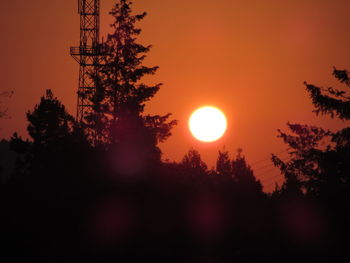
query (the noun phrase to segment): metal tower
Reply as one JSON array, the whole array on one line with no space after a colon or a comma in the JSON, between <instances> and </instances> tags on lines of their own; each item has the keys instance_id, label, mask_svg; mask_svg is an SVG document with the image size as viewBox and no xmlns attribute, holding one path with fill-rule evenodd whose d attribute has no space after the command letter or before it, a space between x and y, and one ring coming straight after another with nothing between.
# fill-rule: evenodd
<instances>
[{"instance_id":1,"label":"metal tower","mask_svg":"<svg viewBox=\"0 0 350 263\"><path fill-rule=\"evenodd\" d=\"M89 111L91 111L92 103L89 99L94 94L95 88L94 82L91 78L91 75L98 69L100 58L99 42L100 20L100 0L78 0L78 12L80 15L80 47L70 47L70 55L80 64L78 92L77 110L77 116L76 114L77 121L84 122L84 118Z\"/></svg>"}]
</instances>

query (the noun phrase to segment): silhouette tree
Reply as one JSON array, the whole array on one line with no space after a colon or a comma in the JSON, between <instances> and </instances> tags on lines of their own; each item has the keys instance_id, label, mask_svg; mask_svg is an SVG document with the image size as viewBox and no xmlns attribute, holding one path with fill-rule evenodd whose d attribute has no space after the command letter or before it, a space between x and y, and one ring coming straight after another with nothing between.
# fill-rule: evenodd
<instances>
[{"instance_id":1,"label":"silhouette tree","mask_svg":"<svg viewBox=\"0 0 350 263\"><path fill-rule=\"evenodd\" d=\"M47 90L45 95L41 97L40 103L35 106L33 111L28 111L26 115L29 123L27 127L31 140L24 140L15 133L11 139L11 147L20 155L17 161L17 172L23 175L27 174L42 175L50 173L59 173L63 168L66 169L64 162L65 158L72 158L72 162L82 156L81 153L75 156L72 156L88 145L83 132L77 125L74 119L66 110L64 106L53 94L51 90Z\"/></svg>"},{"instance_id":2,"label":"silhouette tree","mask_svg":"<svg viewBox=\"0 0 350 263\"><path fill-rule=\"evenodd\" d=\"M236 158L231 160L228 151L224 150L219 152L216 164L216 173L220 176L228 177L232 179L236 186L236 188L243 192L257 194L257 193L262 194L262 186L261 181L257 180L252 169L246 162L245 158L242 154L242 149L238 149Z\"/></svg>"},{"instance_id":3,"label":"silhouette tree","mask_svg":"<svg viewBox=\"0 0 350 263\"><path fill-rule=\"evenodd\" d=\"M256 179L256 178L253 171L250 166L246 163L245 157L242 154L242 149L238 149L236 158L232 161L232 176L233 178L237 183L242 190L256 194L257 193L262 193L262 185L260 181Z\"/></svg>"},{"instance_id":4,"label":"silhouette tree","mask_svg":"<svg viewBox=\"0 0 350 263\"><path fill-rule=\"evenodd\" d=\"M318 203L322 210L327 216L332 234L328 239L330 246L328 249L334 252L340 250L343 257L350 257L346 249L350 243L348 234L350 230L348 223L350 219L350 134L350 127L346 127L338 131L330 131L309 125L293 124L287 123L291 133L279 131L279 137L288 145L290 157L288 161L283 161L275 155L271 156L275 165L280 168L286 179L284 184L277 195L287 196L289 199L297 197L300 200L311 200ZM318 114L329 115L333 118L338 118L345 121L350 120L350 98L346 89L325 88L305 83L306 89L310 96L315 107L314 113ZM341 83L345 84L345 88L350 88L350 83L347 70L338 70L334 68L333 74Z\"/></svg>"},{"instance_id":5,"label":"silhouette tree","mask_svg":"<svg viewBox=\"0 0 350 263\"><path fill-rule=\"evenodd\" d=\"M148 85L140 81L144 76L153 75L157 71L158 67L148 67L143 65L143 62L146 57L146 53L150 51L151 46L147 46L137 43L137 38L141 31L135 24L146 16L146 13L133 15L131 8L132 2L127 0L117 0L114 6L110 13L114 19L112 26L114 32L108 35L107 39L100 47L106 54L103 59L102 65L96 75L92 76L96 84L96 92L92 99L93 105L93 112L86 118L89 125L97 134L101 141L114 144L127 144L131 141L142 141L144 146L146 142L149 144L146 148L154 148L160 142L164 141L171 135L170 130L176 124L176 120L168 121L170 114L163 116L159 116L143 115L145 103L153 97L160 88L161 84L152 85Z\"/></svg>"},{"instance_id":6,"label":"silhouette tree","mask_svg":"<svg viewBox=\"0 0 350 263\"><path fill-rule=\"evenodd\" d=\"M314 112L318 114L329 114L333 117L337 116L338 117L343 120L350 120L350 98L347 91L331 87L325 88L319 87L309 84L305 82L306 88L311 98L313 103L316 108ZM344 84L348 88L350 88L350 84L349 73L347 70L337 70L335 67L333 71L333 76L340 82Z\"/></svg>"},{"instance_id":7,"label":"silhouette tree","mask_svg":"<svg viewBox=\"0 0 350 263\"><path fill-rule=\"evenodd\" d=\"M217 160L216 165L216 171L218 175L228 177L232 177L232 162L229 156L229 153L224 148L223 151L219 151Z\"/></svg>"},{"instance_id":8,"label":"silhouette tree","mask_svg":"<svg viewBox=\"0 0 350 263\"><path fill-rule=\"evenodd\" d=\"M290 160L285 162L273 154L272 158L275 165L280 168L286 179L285 188L293 186L298 191L302 190L307 194L319 197L336 200L349 200L350 184L350 179L349 175L350 167L349 161L350 153L350 128L346 127L339 131L333 132L312 126L288 123L288 127L292 133L288 134L279 130L279 136L290 147ZM350 97L346 95L348 91L331 88L324 88L305 83L308 92L315 107L314 113L319 114L327 114L334 118L337 117L343 120L350 120ZM333 75L349 89L350 83L347 70L338 70L334 68Z\"/></svg>"},{"instance_id":9,"label":"silhouette tree","mask_svg":"<svg viewBox=\"0 0 350 263\"><path fill-rule=\"evenodd\" d=\"M29 134L33 140L34 145L49 145L54 142L60 140L73 133L75 122L73 117L67 113L66 109L57 98L55 98L51 90L47 90L46 95L42 97L39 105L36 105L33 111L27 111L27 119L29 123L27 129Z\"/></svg>"},{"instance_id":10,"label":"silhouette tree","mask_svg":"<svg viewBox=\"0 0 350 263\"><path fill-rule=\"evenodd\" d=\"M278 157L273 155L273 161L276 166L280 168L281 172L285 175L285 182L283 188L289 192L300 193L306 187L310 193L316 194L319 189L317 186L322 180L319 174L319 168L318 163L322 150L317 148L324 138L329 135L329 132L317 127L312 126L288 123L287 125L292 132L292 134L286 134L279 130L280 135L279 136L291 148L290 153L292 157L288 162L284 162Z\"/></svg>"},{"instance_id":11,"label":"silhouette tree","mask_svg":"<svg viewBox=\"0 0 350 263\"><path fill-rule=\"evenodd\" d=\"M11 148L18 154L14 174L6 184L4 195L10 201L5 207L8 214L5 221L9 228L4 234L9 241L14 236L13 242L8 245L16 250L23 251L27 249L29 256L38 257L39 253L36 247L41 247L47 252L43 253L51 254L58 250L62 251L73 245L77 232L78 227L76 224L80 217L79 213L84 205L78 200L87 200L88 198L82 194L89 177L89 170L94 171L92 161L84 157L88 154L88 144L82 131L77 127L73 117L67 112L64 106L53 94L51 90L47 90L46 93L32 111L27 112L29 140L24 140L15 133L12 137L10 142Z\"/></svg>"},{"instance_id":12,"label":"silhouette tree","mask_svg":"<svg viewBox=\"0 0 350 263\"><path fill-rule=\"evenodd\" d=\"M14 166L17 156L15 152L11 150L10 143L8 140L2 139L4 140L0 140L0 157L1 155L0 162L0 184L7 182L10 178L14 168Z\"/></svg>"},{"instance_id":13,"label":"silhouette tree","mask_svg":"<svg viewBox=\"0 0 350 263\"><path fill-rule=\"evenodd\" d=\"M180 164L184 169L193 175L201 175L206 174L207 170L207 166L204 161L202 161L201 157L198 151L194 150L195 149L190 149L188 153L184 156Z\"/></svg>"}]
</instances>

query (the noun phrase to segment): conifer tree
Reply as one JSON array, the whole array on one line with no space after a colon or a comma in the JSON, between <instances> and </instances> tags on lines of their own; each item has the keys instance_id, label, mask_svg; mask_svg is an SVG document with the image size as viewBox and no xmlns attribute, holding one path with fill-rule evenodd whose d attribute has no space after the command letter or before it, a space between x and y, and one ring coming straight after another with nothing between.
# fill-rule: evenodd
<instances>
[{"instance_id":1,"label":"conifer tree","mask_svg":"<svg viewBox=\"0 0 350 263\"><path fill-rule=\"evenodd\" d=\"M206 174L207 170L207 166L204 161L202 161L201 157L198 151L194 150L195 149L190 149L186 155L183 158L181 162L181 166L188 172L192 173L194 175L202 175Z\"/></svg>"},{"instance_id":2,"label":"conifer tree","mask_svg":"<svg viewBox=\"0 0 350 263\"><path fill-rule=\"evenodd\" d=\"M21 175L32 174L43 174L54 173L61 169L68 169L72 167L65 167L65 160L69 160L72 164L81 157L84 149L88 148L88 143L85 134L78 126L73 116L68 113L64 105L56 98L51 90L47 90L45 95L41 97L40 103L36 105L33 110L26 113L28 122L27 130L31 139L24 140L15 133L11 139L11 148L20 156L17 160L17 174Z\"/></svg>"},{"instance_id":3,"label":"conifer tree","mask_svg":"<svg viewBox=\"0 0 350 263\"><path fill-rule=\"evenodd\" d=\"M289 147L290 159L287 161L283 161L275 155L272 158L275 164L285 176L286 182L282 189L290 191L292 186L296 192L303 190L308 195L341 201L350 200L349 194L350 190L350 127L346 127L338 131L330 131L317 127L306 125L287 123L291 133L283 132L279 130L279 136ZM305 82L306 89L309 94L315 108L314 112L317 114L329 115L333 118L338 118L345 121L350 121L350 98L349 94L350 82L348 71L334 69L333 74L337 80L346 86L342 89L338 89L330 87L326 88L316 86Z\"/></svg>"},{"instance_id":4,"label":"conifer tree","mask_svg":"<svg viewBox=\"0 0 350 263\"><path fill-rule=\"evenodd\" d=\"M216 164L216 172L218 175L230 177L241 187L249 188L249 190L256 191L262 191L262 186L260 181L256 179L253 171L246 161L244 156L242 154L242 149L238 149L236 157L237 158L231 159L228 152L224 149L223 151L219 151L219 153Z\"/></svg>"},{"instance_id":5,"label":"conifer tree","mask_svg":"<svg viewBox=\"0 0 350 263\"><path fill-rule=\"evenodd\" d=\"M219 152L216 164L216 171L218 175L223 176L227 176L232 177L232 163L227 150L226 152L225 148L223 151L219 151Z\"/></svg>"},{"instance_id":6,"label":"conifer tree","mask_svg":"<svg viewBox=\"0 0 350 263\"><path fill-rule=\"evenodd\" d=\"M253 193L262 193L262 186L260 180L257 180L252 169L251 168L247 163L244 156L242 154L242 149L238 149L236 158L232 160L231 167L232 165L232 176L233 178L241 188Z\"/></svg>"},{"instance_id":7,"label":"conifer tree","mask_svg":"<svg viewBox=\"0 0 350 263\"><path fill-rule=\"evenodd\" d=\"M33 140L34 144L47 146L53 142L59 141L64 138L73 133L74 128L75 124L74 118L67 112L64 105L56 98L54 96L51 90L47 90L45 96L41 97L40 104L36 105L33 111L27 111L27 119L29 123L27 129L30 136Z\"/></svg>"},{"instance_id":8,"label":"conifer tree","mask_svg":"<svg viewBox=\"0 0 350 263\"><path fill-rule=\"evenodd\" d=\"M144 46L136 41L142 30L136 27L136 23L142 20L146 15L146 13L134 15L131 9L132 2L128 0L117 0L110 13L113 17L114 21L111 26L113 31L101 46L101 48L106 54L103 59L102 64L96 75L92 76L96 85L96 92L92 99L94 107L92 112L87 118L87 122L103 143L112 144L125 144L132 143L137 145L142 144L150 144L146 148L155 148L158 143L164 141L171 135L170 130L176 124L176 120L168 121L170 114L163 116L158 116L144 115L145 103L153 97L161 87L161 84L149 85L141 81L144 76L156 74L158 66L150 67L143 65L146 55L150 50L152 46Z\"/></svg>"}]
</instances>

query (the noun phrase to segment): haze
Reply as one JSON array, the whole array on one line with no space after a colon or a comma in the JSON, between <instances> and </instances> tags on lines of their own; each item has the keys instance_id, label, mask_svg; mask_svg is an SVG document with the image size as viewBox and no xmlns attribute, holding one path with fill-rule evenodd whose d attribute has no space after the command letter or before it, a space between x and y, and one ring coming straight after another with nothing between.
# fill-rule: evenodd
<instances>
[{"instance_id":1,"label":"haze","mask_svg":"<svg viewBox=\"0 0 350 263\"><path fill-rule=\"evenodd\" d=\"M233 156L237 148L242 147L249 164L269 158L271 152L279 153L287 147L276 137L278 128L285 129L286 121L311 124L334 129L339 128L343 124L324 117L316 117L312 112L312 105L303 85L304 81L325 86L335 84L331 75L332 67L350 69L349 56L350 36L346 33L350 27L349 13L350 2L345 0L286 0L282 1L244 0L235 1L229 0L179 0L175 1L153 0L136 0L134 6L138 12L147 11L149 16L139 25L143 30L141 41L154 46L145 64L161 66L159 72L150 80L165 83L159 93L147 106L147 111L158 114L173 113L174 118L180 121L169 140L161 146L165 159L178 161L193 146L210 166L214 165L218 150L225 146ZM0 47L3 52L0 62L1 90L14 90L14 96L5 102L11 119L1 120L1 138L8 138L16 131L26 138L25 112L33 108L46 89L51 88L74 116L76 109L76 94L78 82L78 65L69 55L69 47L78 45L79 35L79 17L75 0L36 0L32 1L14 0L3 0L0 21L2 36ZM209 144L199 143L191 136L187 126L188 118L193 110L205 104L215 105L225 112L229 126L225 136L217 142ZM102 0L102 36L106 36L110 19L108 13L113 0ZM264 182L264 173L260 168L270 163L264 161L256 164L256 176Z\"/></svg>"}]
</instances>

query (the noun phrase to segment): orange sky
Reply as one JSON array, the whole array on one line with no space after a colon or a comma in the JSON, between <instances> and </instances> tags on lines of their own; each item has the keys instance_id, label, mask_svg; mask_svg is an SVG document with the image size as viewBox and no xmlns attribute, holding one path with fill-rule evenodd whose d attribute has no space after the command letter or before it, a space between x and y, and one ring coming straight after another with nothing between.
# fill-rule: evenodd
<instances>
[{"instance_id":1,"label":"orange sky","mask_svg":"<svg viewBox=\"0 0 350 263\"><path fill-rule=\"evenodd\" d=\"M342 123L312 114L312 105L303 85L303 81L325 86L335 84L331 75L333 66L350 70L350 37L348 33L350 26L350 0L176 0L172 1L156 0L134 0L135 11L147 11L149 16L139 25L144 29L140 41L154 46L146 62L150 66L157 65L161 68L153 80L165 84L152 101L147 104L147 112L159 114L172 113L180 122L173 132L173 136L162 146L164 158L179 161L191 146L200 151L203 158L210 166L214 165L218 150L225 146L233 155L238 147L242 147L248 160L256 170L256 175L269 187L279 178L278 173L267 160L271 152L278 153L286 148L276 137L278 128L284 129L287 121L312 124L330 128L339 128ZM79 18L76 0L3 0L0 19L0 31L2 35L0 43L1 56L0 63L0 90L14 90L14 96L5 102L11 119L0 121L0 138L8 138L15 130L25 137L26 131L25 112L33 107L47 88L51 88L72 114L75 114L78 77L78 65L69 55L69 47L79 44ZM220 108L228 115L229 130L222 139L212 144L197 142L188 131L187 122L192 110L207 103ZM102 34L108 32L111 19L107 13L112 6L113 0L102 0ZM282 159L287 154L281 153Z\"/></svg>"}]
</instances>

